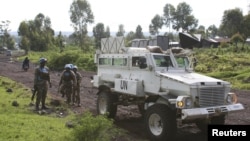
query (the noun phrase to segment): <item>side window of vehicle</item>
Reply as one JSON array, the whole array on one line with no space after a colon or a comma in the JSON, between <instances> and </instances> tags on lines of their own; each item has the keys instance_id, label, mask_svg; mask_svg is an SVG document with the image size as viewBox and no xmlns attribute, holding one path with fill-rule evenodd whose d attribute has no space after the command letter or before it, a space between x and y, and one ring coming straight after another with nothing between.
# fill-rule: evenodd
<instances>
[{"instance_id":1,"label":"side window of vehicle","mask_svg":"<svg viewBox=\"0 0 250 141\"><path fill-rule=\"evenodd\" d=\"M99 65L111 65L111 59L109 58L99 58Z\"/></svg>"},{"instance_id":2,"label":"side window of vehicle","mask_svg":"<svg viewBox=\"0 0 250 141\"><path fill-rule=\"evenodd\" d=\"M132 67L138 67L139 65L139 57L132 57Z\"/></svg>"},{"instance_id":3,"label":"side window of vehicle","mask_svg":"<svg viewBox=\"0 0 250 141\"><path fill-rule=\"evenodd\" d=\"M127 66L127 58L112 58L112 65L115 66Z\"/></svg>"}]
</instances>

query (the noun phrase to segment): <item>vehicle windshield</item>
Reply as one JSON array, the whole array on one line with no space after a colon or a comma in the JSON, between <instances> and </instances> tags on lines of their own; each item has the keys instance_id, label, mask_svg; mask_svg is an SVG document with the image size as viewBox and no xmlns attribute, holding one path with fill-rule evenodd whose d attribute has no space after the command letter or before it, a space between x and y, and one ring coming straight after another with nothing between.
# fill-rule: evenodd
<instances>
[{"instance_id":1,"label":"vehicle windshield","mask_svg":"<svg viewBox=\"0 0 250 141\"><path fill-rule=\"evenodd\" d=\"M178 67L182 68L186 68L190 66L189 65L190 63L188 58L187 57L179 56L175 56L176 62L177 60Z\"/></svg>"},{"instance_id":2,"label":"vehicle windshield","mask_svg":"<svg viewBox=\"0 0 250 141\"><path fill-rule=\"evenodd\" d=\"M156 67L173 67L173 64L170 58L170 56L162 55L153 55L154 61L156 65Z\"/></svg>"}]
</instances>

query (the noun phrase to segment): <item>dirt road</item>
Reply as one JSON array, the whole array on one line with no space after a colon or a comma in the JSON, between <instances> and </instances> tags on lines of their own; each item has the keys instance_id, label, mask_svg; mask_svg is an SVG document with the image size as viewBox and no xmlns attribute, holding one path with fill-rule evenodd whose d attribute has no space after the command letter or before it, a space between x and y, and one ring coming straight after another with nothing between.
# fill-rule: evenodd
<instances>
[{"instance_id":1,"label":"dirt road","mask_svg":"<svg viewBox=\"0 0 250 141\"><path fill-rule=\"evenodd\" d=\"M115 118L115 124L119 127L123 128L129 132L129 137L122 137L114 140L118 141L125 141L130 140L137 141L148 140L143 123L143 120L136 106L131 106L127 107L123 106L119 106L118 109L117 115ZM30 69L26 72L21 69L21 62L13 61L14 59L7 58L0 53L0 76L8 77L13 80L22 83L31 89L33 86L34 71L35 65L31 64ZM96 114L96 101L97 97L96 94L97 90L92 88L90 81L90 77L96 73L92 72L80 71L83 77L82 85L81 90L81 101L82 107L75 107L71 108L77 113L82 113L86 111L86 110L90 111L94 114ZM245 109L244 111L239 112L235 114L230 114L226 120L226 124L230 124L237 125L237 124L244 125L250 125L250 92L248 91L237 90L238 97L238 101L244 105ZM199 129L193 124L189 124L187 125L179 126L176 141L197 141L195 140L203 141L207 140L207 137L201 133ZM52 86L49 90L49 94L52 100L55 99L59 100L64 101L60 94L57 93L60 76L60 72L56 72L52 71L51 74Z\"/></svg>"}]
</instances>

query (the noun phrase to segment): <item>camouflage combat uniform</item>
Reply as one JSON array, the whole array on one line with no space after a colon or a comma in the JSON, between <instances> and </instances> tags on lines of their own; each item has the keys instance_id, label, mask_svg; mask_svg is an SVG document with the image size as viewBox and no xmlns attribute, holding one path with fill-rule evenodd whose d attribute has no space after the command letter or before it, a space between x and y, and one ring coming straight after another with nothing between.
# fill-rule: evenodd
<instances>
[{"instance_id":1,"label":"camouflage combat uniform","mask_svg":"<svg viewBox=\"0 0 250 141\"><path fill-rule=\"evenodd\" d=\"M73 91L73 87L77 86L76 85L76 77L73 71L69 70L67 70L67 69L63 71L61 77L59 84L60 88L60 92L62 95L63 98L65 94L66 96L66 101L69 105L71 102L71 96Z\"/></svg>"},{"instance_id":2,"label":"camouflage combat uniform","mask_svg":"<svg viewBox=\"0 0 250 141\"><path fill-rule=\"evenodd\" d=\"M73 103L76 103L79 107L80 105L80 86L82 79L82 77L80 73L76 71L78 70L74 69L73 69L76 76L77 84L76 82L76 87L74 87L72 97Z\"/></svg>"},{"instance_id":3,"label":"camouflage combat uniform","mask_svg":"<svg viewBox=\"0 0 250 141\"><path fill-rule=\"evenodd\" d=\"M47 109L46 105L45 107L45 102L47 94L48 88L48 82L50 87L51 87L51 83L50 79L49 68L45 66L45 61L43 65L43 63L40 63L40 64L35 70L34 84L37 88L36 104L35 107L36 105L36 110L39 110L39 106L41 102L42 106L42 109Z\"/></svg>"}]
</instances>

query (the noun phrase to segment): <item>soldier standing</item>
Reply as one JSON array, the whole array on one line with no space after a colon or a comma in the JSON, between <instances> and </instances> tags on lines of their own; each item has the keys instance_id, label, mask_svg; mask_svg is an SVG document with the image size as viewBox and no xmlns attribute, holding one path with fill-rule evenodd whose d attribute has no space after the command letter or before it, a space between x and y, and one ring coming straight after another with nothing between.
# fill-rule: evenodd
<instances>
[{"instance_id":1,"label":"soldier standing","mask_svg":"<svg viewBox=\"0 0 250 141\"><path fill-rule=\"evenodd\" d=\"M42 105L42 109L48 109L45 105L46 96L47 96L48 87L48 83L49 83L49 87L51 87L51 83L50 79L49 68L46 66L45 65L47 61L47 59L45 58L40 58L39 63L40 61L40 65L35 69L35 73L34 84L36 86L37 90L37 94L35 108L36 110L40 110L39 109L40 102Z\"/></svg>"},{"instance_id":2,"label":"soldier standing","mask_svg":"<svg viewBox=\"0 0 250 141\"><path fill-rule=\"evenodd\" d=\"M71 66L68 64L65 65L65 69L62 73L61 78L59 84L60 91L62 95L63 98L65 94L66 96L66 101L69 105L71 102L71 96L73 91L73 87L77 86L76 85L76 77L74 73L71 69Z\"/></svg>"},{"instance_id":3,"label":"soldier standing","mask_svg":"<svg viewBox=\"0 0 250 141\"><path fill-rule=\"evenodd\" d=\"M79 108L81 106L80 103L80 86L82 79L82 78L81 74L77 71L78 69L78 67L77 66L73 66L73 70L76 76L76 87L74 87L73 92L72 99L74 104L75 102Z\"/></svg>"}]
</instances>

